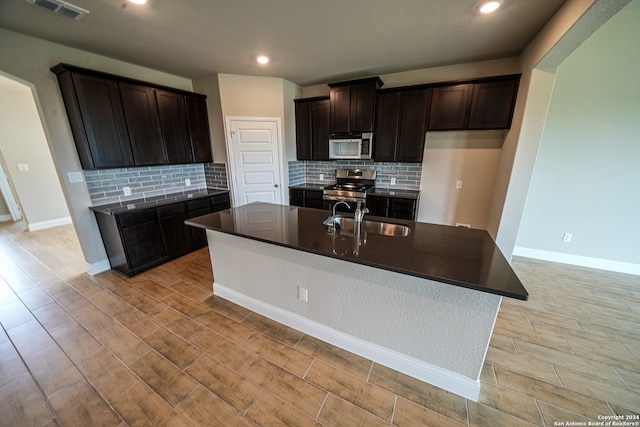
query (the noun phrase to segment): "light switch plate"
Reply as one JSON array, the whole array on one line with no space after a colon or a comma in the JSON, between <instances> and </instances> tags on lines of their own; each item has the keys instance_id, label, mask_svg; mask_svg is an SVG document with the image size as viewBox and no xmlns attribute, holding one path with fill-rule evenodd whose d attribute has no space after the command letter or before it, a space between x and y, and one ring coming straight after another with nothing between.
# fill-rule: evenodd
<instances>
[{"instance_id":1,"label":"light switch plate","mask_svg":"<svg viewBox=\"0 0 640 427\"><path fill-rule=\"evenodd\" d=\"M186 178L185 181L185 186L191 186L191 180L188 178Z\"/></svg>"},{"instance_id":2,"label":"light switch plate","mask_svg":"<svg viewBox=\"0 0 640 427\"><path fill-rule=\"evenodd\" d=\"M124 186L123 189L124 196L130 196L131 194L131 188L127 186Z\"/></svg>"}]
</instances>

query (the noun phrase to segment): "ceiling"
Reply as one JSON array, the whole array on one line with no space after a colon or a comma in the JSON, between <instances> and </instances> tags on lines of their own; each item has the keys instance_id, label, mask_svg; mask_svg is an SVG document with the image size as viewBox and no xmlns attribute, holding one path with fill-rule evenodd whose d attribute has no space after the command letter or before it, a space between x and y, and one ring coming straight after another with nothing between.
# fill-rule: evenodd
<instances>
[{"instance_id":1,"label":"ceiling","mask_svg":"<svg viewBox=\"0 0 640 427\"><path fill-rule=\"evenodd\" d=\"M477 10L481 0L154 0L149 0L147 5L141 6L122 0L67 0L91 12L78 22L20 0L1 0L0 5L0 26L12 30L128 62L189 78L195 78L217 72L236 74L281 77L302 86L367 76L440 66L517 56L566 0L503 0L503 7L491 15L480 15ZM272 60L265 67L255 63L255 57L261 54L268 55Z\"/></svg>"}]
</instances>

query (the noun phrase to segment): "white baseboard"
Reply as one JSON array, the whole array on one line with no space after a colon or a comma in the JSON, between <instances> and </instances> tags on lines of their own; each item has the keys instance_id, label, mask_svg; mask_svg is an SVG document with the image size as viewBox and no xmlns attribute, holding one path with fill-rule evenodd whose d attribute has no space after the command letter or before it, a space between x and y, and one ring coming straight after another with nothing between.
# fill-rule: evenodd
<instances>
[{"instance_id":1,"label":"white baseboard","mask_svg":"<svg viewBox=\"0 0 640 427\"><path fill-rule=\"evenodd\" d=\"M568 264L592 268L624 273L636 275L640 275L640 265L636 264L609 260L597 258L554 252L522 247L515 247L513 255L560 263Z\"/></svg>"},{"instance_id":2,"label":"white baseboard","mask_svg":"<svg viewBox=\"0 0 640 427\"><path fill-rule=\"evenodd\" d=\"M12 220L12 218L10 214L2 214L4 215L0 215L0 222L3 222Z\"/></svg>"},{"instance_id":3,"label":"white baseboard","mask_svg":"<svg viewBox=\"0 0 640 427\"><path fill-rule=\"evenodd\" d=\"M105 260L93 263L87 263L87 271L91 276L96 275L105 271L111 270L111 266L108 259Z\"/></svg>"},{"instance_id":4,"label":"white baseboard","mask_svg":"<svg viewBox=\"0 0 640 427\"><path fill-rule=\"evenodd\" d=\"M37 231L55 227L63 225L67 225L72 223L71 217L65 217L52 220L37 222L28 224L28 230L34 232L32 231Z\"/></svg>"},{"instance_id":5,"label":"white baseboard","mask_svg":"<svg viewBox=\"0 0 640 427\"><path fill-rule=\"evenodd\" d=\"M319 323L297 314L247 296L215 282L213 287L214 294L290 327L385 366L441 388L471 400L477 402L480 391L480 382L403 354L353 336Z\"/></svg>"}]
</instances>

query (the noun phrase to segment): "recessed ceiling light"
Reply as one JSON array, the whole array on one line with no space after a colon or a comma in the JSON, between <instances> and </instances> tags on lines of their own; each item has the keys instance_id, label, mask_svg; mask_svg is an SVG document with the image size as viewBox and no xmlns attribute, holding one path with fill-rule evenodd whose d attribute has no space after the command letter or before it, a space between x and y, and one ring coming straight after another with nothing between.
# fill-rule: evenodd
<instances>
[{"instance_id":1,"label":"recessed ceiling light","mask_svg":"<svg viewBox=\"0 0 640 427\"><path fill-rule=\"evenodd\" d=\"M143 5L141 4L146 4L147 0L128 0L133 3Z\"/></svg>"},{"instance_id":2,"label":"recessed ceiling light","mask_svg":"<svg viewBox=\"0 0 640 427\"><path fill-rule=\"evenodd\" d=\"M263 64L267 64L269 62L269 58L266 56L258 56L256 60L257 60L258 63Z\"/></svg>"},{"instance_id":3,"label":"recessed ceiling light","mask_svg":"<svg viewBox=\"0 0 640 427\"><path fill-rule=\"evenodd\" d=\"M482 4L479 9L481 13L491 13L497 10L501 5L502 4L498 1L490 1Z\"/></svg>"}]
</instances>

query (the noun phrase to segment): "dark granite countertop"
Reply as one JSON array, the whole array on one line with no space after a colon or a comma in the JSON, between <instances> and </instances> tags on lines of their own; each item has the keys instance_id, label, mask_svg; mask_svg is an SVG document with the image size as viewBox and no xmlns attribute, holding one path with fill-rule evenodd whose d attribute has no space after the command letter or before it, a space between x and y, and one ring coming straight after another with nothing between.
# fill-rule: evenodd
<instances>
[{"instance_id":1,"label":"dark granite countertop","mask_svg":"<svg viewBox=\"0 0 640 427\"><path fill-rule=\"evenodd\" d=\"M212 189L202 189L188 192L171 194L152 198L131 200L125 202L101 205L89 207L93 211L111 215L143 209L156 207L179 202L189 200L221 194L228 193L230 190Z\"/></svg>"},{"instance_id":2,"label":"dark granite countertop","mask_svg":"<svg viewBox=\"0 0 640 427\"><path fill-rule=\"evenodd\" d=\"M487 231L368 216L364 218L407 225L412 229L406 237L393 237L370 233L361 233L360 238L351 230L341 229L333 235L327 233L327 227L321 223L327 218L327 211L323 210L262 203L254 203L210 214L185 221L189 225L239 236L329 257L481 291L523 300L529 299L527 291ZM278 218L274 223L265 222L264 218ZM252 219L260 222L252 225ZM354 253L354 246L359 249Z\"/></svg>"},{"instance_id":3,"label":"dark granite countertop","mask_svg":"<svg viewBox=\"0 0 640 427\"><path fill-rule=\"evenodd\" d=\"M420 191L416 190L411 190L391 188L376 187L366 194L370 195L374 195L378 196L402 198L411 199L418 199L419 197ZM290 185L289 188L291 189L308 190L322 191L328 184L319 184L305 183L307 184Z\"/></svg>"},{"instance_id":4,"label":"dark granite countertop","mask_svg":"<svg viewBox=\"0 0 640 427\"><path fill-rule=\"evenodd\" d=\"M295 185L291 185L287 188L294 189L305 190L309 190L322 191L328 184L308 184L303 184Z\"/></svg>"},{"instance_id":5,"label":"dark granite countertop","mask_svg":"<svg viewBox=\"0 0 640 427\"><path fill-rule=\"evenodd\" d=\"M379 196L400 198L411 199L418 199L420 192L417 190L411 190L390 188L376 187L371 191L366 194L368 195Z\"/></svg>"}]
</instances>

